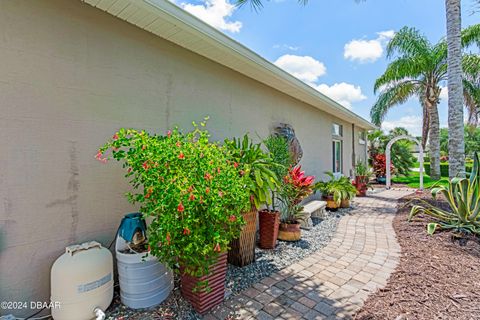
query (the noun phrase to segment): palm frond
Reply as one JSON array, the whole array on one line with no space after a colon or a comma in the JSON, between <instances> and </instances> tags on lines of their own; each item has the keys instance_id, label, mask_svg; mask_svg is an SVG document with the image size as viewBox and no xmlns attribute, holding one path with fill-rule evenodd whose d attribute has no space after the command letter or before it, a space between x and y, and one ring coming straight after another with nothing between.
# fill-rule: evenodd
<instances>
[{"instance_id":1,"label":"palm frond","mask_svg":"<svg viewBox=\"0 0 480 320\"><path fill-rule=\"evenodd\" d=\"M417 57L420 56L427 57L431 49L431 45L427 38L422 34L415 28L403 27L390 41L387 46L387 58L390 58L396 54L403 56Z\"/></svg>"},{"instance_id":2,"label":"palm frond","mask_svg":"<svg viewBox=\"0 0 480 320\"><path fill-rule=\"evenodd\" d=\"M395 105L404 103L411 97L416 94L419 90L419 86L417 83L410 81L405 81L396 84L392 87L388 88L381 92L376 102L372 108L370 114L372 122L376 125L380 125L389 109Z\"/></svg>"},{"instance_id":3,"label":"palm frond","mask_svg":"<svg viewBox=\"0 0 480 320\"><path fill-rule=\"evenodd\" d=\"M250 4L251 8L255 11L257 11L263 8L263 1L261 0L235 0L234 3L235 5L239 7L243 6L247 4ZM302 5L306 5L308 2L308 0L298 0L298 3Z\"/></svg>"},{"instance_id":4,"label":"palm frond","mask_svg":"<svg viewBox=\"0 0 480 320\"><path fill-rule=\"evenodd\" d=\"M402 81L419 78L425 71L425 67L422 61L413 57L402 57L395 60L389 64L385 72L376 81L374 85L374 94L383 86L393 86L400 81Z\"/></svg>"},{"instance_id":5,"label":"palm frond","mask_svg":"<svg viewBox=\"0 0 480 320\"><path fill-rule=\"evenodd\" d=\"M465 48L475 44L476 45L480 48L480 24L477 24L470 26L462 30L461 38L462 46Z\"/></svg>"}]
</instances>

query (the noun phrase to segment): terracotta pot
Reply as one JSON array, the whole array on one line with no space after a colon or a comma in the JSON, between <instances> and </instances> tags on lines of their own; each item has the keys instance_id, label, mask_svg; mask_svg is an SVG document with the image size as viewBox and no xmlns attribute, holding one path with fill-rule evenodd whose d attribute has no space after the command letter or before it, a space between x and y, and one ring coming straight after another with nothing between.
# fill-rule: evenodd
<instances>
[{"instance_id":1,"label":"terracotta pot","mask_svg":"<svg viewBox=\"0 0 480 320\"><path fill-rule=\"evenodd\" d=\"M343 208L349 208L350 206L350 200L348 199L343 199L340 204L340 207Z\"/></svg>"},{"instance_id":2,"label":"terracotta pot","mask_svg":"<svg viewBox=\"0 0 480 320\"><path fill-rule=\"evenodd\" d=\"M239 238L234 240L229 243L231 248L228 252L228 263L241 267L248 265L255 260L255 242L256 230L257 212L258 212L256 208L252 208L252 210L242 215L247 224L242 227Z\"/></svg>"},{"instance_id":3,"label":"terracotta pot","mask_svg":"<svg viewBox=\"0 0 480 320\"><path fill-rule=\"evenodd\" d=\"M366 196L367 190L367 179L369 179L365 176L356 176L355 179L355 184L357 191L357 196Z\"/></svg>"},{"instance_id":4,"label":"terracotta pot","mask_svg":"<svg viewBox=\"0 0 480 320\"><path fill-rule=\"evenodd\" d=\"M259 212L259 232L260 236L259 247L263 249L271 249L275 248L278 235L278 231L280 222L280 212L276 211L272 212L267 210L263 210Z\"/></svg>"},{"instance_id":5,"label":"terracotta pot","mask_svg":"<svg viewBox=\"0 0 480 320\"><path fill-rule=\"evenodd\" d=\"M334 201L334 197L331 195L327 195L329 196L323 196L323 198L327 203L326 208L332 210L337 210L339 206L339 204L336 204L338 203Z\"/></svg>"},{"instance_id":6,"label":"terracotta pot","mask_svg":"<svg viewBox=\"0 0 480 320\"><path fill-rule=\"evenodd\" d=\"M181 292L183 297L187 299L198 313L203 314L224 301L225 289L225 283L227 268L227 252L220 254L214 263L209 268L209 274L201 277L196 277L186 274L181 270ZM207 281L207 285L198 283L201 282Z\"/></svg>"},{"instance_id":7,"label":"terracotta pot","mask_svg":"<svg viewBox=\"0 0 480 320\"><path fill-rule=\"evenodd\" d=\"M278 238L279 240L288 241L296 241L300 240L301 236L301 234L300 223L281 223L279 227Z\"/></svg>"}]
</instances>

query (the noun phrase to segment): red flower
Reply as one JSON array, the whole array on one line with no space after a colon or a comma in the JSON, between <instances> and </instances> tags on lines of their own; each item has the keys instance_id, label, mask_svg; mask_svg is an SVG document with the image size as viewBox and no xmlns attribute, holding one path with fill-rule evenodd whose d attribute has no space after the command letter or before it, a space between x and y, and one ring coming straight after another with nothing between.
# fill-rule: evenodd
<instances>
[{"instance_id":1,"label":"red flower","mask_svg":"<svg viewBox=\"0 0 480 320\"><path fill-rule=\"evenodd\" d=\"M171 240L170 233L167 233L166 237L166 241L167 245L169 245Z\"/></svg>"},{"instance_id":2,"label":"red flower","mask_svg":"<svg viewBox=\"0 0 480 320\"><path fill-rule=\"evenodd\" d=\"M222 191L219 191L218 194L219 197L223 197L223 195L224 195Z\"/></svg>"},{"instance_id":3,"label":"red flower","mask_svg":"<svg viewBox=\"0 0 480 320\"><path fill-rule=\"evenodd\" d=\"M149 168L148 162L146 160L142 165L142 167L145 169L143 170L148 170Z\"/></svg>"},{"instance_id":4,"label":"red flower","mask_svg":"<svg viewBox=\"0 0 480 320\"><path fill-rule=\"evenodd\" d=\"M112 138L114 140L118 140L119 137L117 133L115 133Z\"/></svg>"},{"instance_id":5,"label":"red flower","mask_svg":"<svg viewBox=\"0 0 480 320\"><path fill-rule=\"evenodd\" d=\"M132 169L130 166L127 171L127 173L129 173L133 170Z\"/></svg>"},{"instance_id":6,"label":"red flower","mask_svg":"<svg viewBox=\"0 0 480 320\"><path fill-rule=\"evenodd\" d=\"M190 186L188 189L188 191L189 193L193 191L193 186Z\"/></svg>"},{"instance_id":7,"label":"red flower","mask_svg":"<svg viewBox=\"0 0 480 320\"><path fill-rule=\"evenodd\" d=\"M239 164L236 162L234 164L235 169L236 168L237 168Z\"/></svg>"},{"instance_id":8,"label":"red flower","mask_svg":"<svg viewBox=\"0 0 480 320\"><path fill-rule=\"evenodd\" d=\"M177 147L180 147L181 145L180 141L177 141L176 144Z\"/></svg>"},{"instance_id":9,"label":"red flower","mask_svg":"<svg viewBox=\"0 0 480 320\"><path fill-rule=\"evenodd\" d=\"M206 190L205 190L208 195L210 191L210 190L209 186L208 188L207 186Z\"/></svg>"},{"instance_id":10,"label":"red flower","mask_svg":"<svg viewBox=\"0 0 480 320\"><path fill-rule=\"evenodd\" d=\"M245 173L244 170L240 170L239 172L241 176L242 174L242 177Z\"/></svg>"},{"instance_id":11,"label":"red flower","mask_svg":"<svg viewBox=\"0 0 480 320\"><path fill-rule=\"evenodd\" d=\"M195 200L195 197L192 192L189 197L190 202L191 201Z\"/></svg>"},{"instance_id":12,"label":"red flower","mask_svg":"<svg viewBox=\"0 0 480 320\"><path fill-rule=\"evenodd\" d=\"M183 212L185 208L184 207L184 206L182 202L180 202L177 208L177 209L179 212Z\"/></svg>"},{"instance_id":13,"label":"red flower","mask_svg":"<svg viewBox=\"0 0 480 320\"><path fill-rule=\"evenodd\" d=\"M231 222L235 222L237 218L236 217L235 215L231 215L229 218L230 223Z\"/></svg>"},{"instance_id":14,"label":"red flower","mask_svg":"<svg viewBox=\"0 0 480 320\"><path fill-rule=\"evenodd\" d=\"M188 229L190 228L184 228L183 233L184 235L188 235L192 232Z\"/></svg>"},{"instance_id":15,"label":"red flower","mask_svg":"<svg viewBox=\"0 0 480 320\"><path fill-rule=\"evenodd\" d=\"M150 197L153 192L153 188L151 186L150 188L148 188L146 196L145 194L145 198L149 199L148 198Z\"/></svg>"},{"instance_id":16,"label":"red flower","mask_svg":"<svg viewBox=\"0 0 480 320\"><path fill-rule=\"evenodd\" d=\"M217 252L221 252L221 249L219 244L217 243L215 247L214 246L214 251Z\"/></svg>"},{"instance_id":17,"label":"red flower","mask_svg":"<svg viewBox=\"0 0 480 320\"><path fill-rule=\"evenodd\" d=\"M148 147L146 145L142 145L142 150L144 150Z\"/></svg>"},{"instance_id":18,"label":"red flower","mask_svg":"<svg viewBox=\"0 0 480 320\"><path fill-rule=\"evenodd\" d=\"M95 157L97 160L101 158L102 156L102 152L99 150Z\"/></svg>"},{"instance_id":19,"label":"red flower","mask_svg":"<svg viewBox=\"0 0 480 320\"><path fill-rule=\"evenodd\" d=\"M168 130L167 133L167 135L170 139L171 135L171 130Z\"/></svg>"},{"instance_id":20,"label":"red flower","mask_svg":"<svg viewBox=\"0 0 480 320\"><path fill-rule=\"evenodd\" d=\"M206 172L204 176L205 180L211 180L212 178L211 174L207 173Z\"/></svg>"},{"instance_id":21,"label":"red flower","mask_svg":"<svg viewBox=\"0 0 480 320\"><path fill-rule=\"evenodd\" d=\"M184 159L185 157L183 153L184 152L180 152L179 156L177 157L180 159Z\"/></svg>"},{"instance_id":22,"label":"red flower","mask_svg":"<svg viewBox=\"0 0 480 320\"><path fill-rule=\"evenodd\" d=\"M217 172L219 175L221 171L220 168L217 168Z\"/></svg>"}]
</instances>

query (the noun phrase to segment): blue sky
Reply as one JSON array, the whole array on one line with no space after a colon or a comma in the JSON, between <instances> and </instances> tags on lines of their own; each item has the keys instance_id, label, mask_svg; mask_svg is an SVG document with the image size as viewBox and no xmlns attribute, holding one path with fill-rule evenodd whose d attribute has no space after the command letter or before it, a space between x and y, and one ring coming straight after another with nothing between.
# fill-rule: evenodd
<instances>
[{"instance_id":1,"label":"blue sky","mask_svg":"<svg viewBox=\"0 0 480 320\"><path fill-rule=\"evenodd\" d=\"M375 80L385 69L388 62L385 58L384 48L393 33L405 25L418 28L434 43L446 34L444 0L368 0L364 2L357 2L353 0L310 0L307 6L300 6L296 0L273 0L265 3L264 8L257 13L249 7L236 8L227 0L176 0L177 4L256 52L265 58L275 63L367 119L369 119L369 111L375 100L373 85ZM405 104L392 109L385 120L383 127L389 129L398 126L406 127L412 134L419 135L421 131L421 110L417 101L412 99ZM472 15L473 0L463 0L462 5L462 23L464 27L476 23L480 23L480 13ZM441 126L446 126L447 120L446 89L442 93L443 100L439 106Z\"/></svg>"}]
</instances>

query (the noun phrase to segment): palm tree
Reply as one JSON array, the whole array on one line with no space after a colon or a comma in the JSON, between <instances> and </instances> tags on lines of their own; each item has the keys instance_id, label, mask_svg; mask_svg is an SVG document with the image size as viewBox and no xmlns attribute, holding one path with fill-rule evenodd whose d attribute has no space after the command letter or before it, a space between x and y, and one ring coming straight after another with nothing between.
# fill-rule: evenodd
<instances>
[{"instance_id":1,"label":"palm tree","mask_svg":"<svg viewBox=\"0 0 480 320\"><path fill-rule=\"evenodd\" d=\"M480 113L480 56L476 55L465 55L462 60L463 78L463 89L464 103L467 109L468 118L467 122L470 127L475 127L478 125Z\"/></svg>"},{"instance_id":2,"label":"palm tree","mask_svg":"<svg viewBox=\"0 0 480 320\"><path fill-rule=\"evenodd\" d=\"M446 55L446 45L444 41L432 45L424 35L414 28L404 27L394 36L387 46L387 59L395 58L389 65L383 75L375 81L374 92L381 92L370 113L373 123L379 126L389 110L396 105L405 103L411 97L418 97L423 107L423 133L428 133L428 137L430 149L431 179L440 179L440 152L438 104L440 100L441 82L447 80ZM422 139L426 140L425 135Z\"/></svg>"},{"instance_id":3,"label":"palm tree","mask_svg":"<svg viewBox=\"0 0 480 320\"><path fill-rule=\"evenodd\" d=\"M423 111L422 143L424 147L428 137L430 149L431 169L431 179L440 179L440 168L439 127L438 104L440 100L441 82L447 80L447 44L444 39L434 45L429 42L427 38L414 28L403 27L387 45L387 58L396 58L390 64L385 72L376 82L374 88L375 93L381 91L377 101L370 111L372 122L379 125L389 110L396 105L405 103L409 98L416 96L420 101ZM480 39L480 25L472 25L461 32L461 48L466 48L472 44L478 44ZM479 56L472 54L465 54L462 62L471 73L478 69Z\"/></svg>"},{"instance_id":4,"label":"palm tree","mask_svg":"<svg viewBox=\"0 0 480 320\"><path fill-rule=\"evenodd\" d=\"M448 116L449 138L449 176L452 178L458 175L465 176L465 158L463 96L462 69L461 32L461 0L445 0L447 28L447 62L448 84Z\"/></svg>"}]
</instances>

